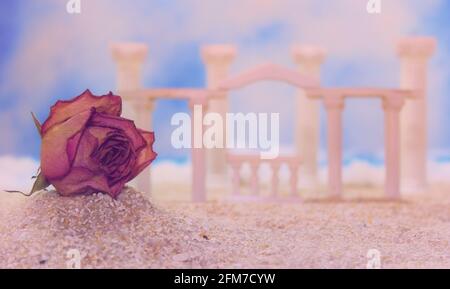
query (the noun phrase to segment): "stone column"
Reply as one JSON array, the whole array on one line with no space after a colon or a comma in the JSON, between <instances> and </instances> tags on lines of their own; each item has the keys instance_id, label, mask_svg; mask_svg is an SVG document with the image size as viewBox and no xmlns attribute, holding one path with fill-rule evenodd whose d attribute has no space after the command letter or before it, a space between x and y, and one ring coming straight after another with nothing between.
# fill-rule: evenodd
<instances>
[{"instance_id":1,"label":"stone column","mask_svg":"<svg viewBox=\"0 0 450 289\"><path fill-rule=\"evenodd\" d=\"M383 104L385 123L385 166L385 189L386 197L393 199L397 199L400 198L400 124L400 111L404 104L404 100L403 97L391 95L393 96L386 96L383 100Z\"/></svg>"},{"instance_id":2,"label":"stone column","mask_svg":"<svg viewBox=\"0 0 450 289\"><path fill-rule=\"evenodd\" d=\"M112 45L111 49L113 58L117 66L117 84L116 89L121 92L123 100L123 116L131 119L135 119L137 113L134 111L133 96L131 95L125 94L122 92L131 92L142 88L142 68L148 53L148 48L145 44L133 43L118 43Z\"/></svg>"},{"instance_id":3,"label":"stone column","mask_svg":"<svg viewBox=\"0 0 450 289\"><path fill-rule=\"evenodd\" d=\"M318 185L318 157L320 120L319 122L319 102L308 98L301 88L298 93L296 108L297 109L296 118L296 122L295 141L297 150L303 161L301 168L300 187L310 190L316 190ZM315 78L319 87L320 84L320 67L325 58L325 52L321 47L301 46L295 46L292 51L294 59L299 68L300 73Z\"/></svg>"},{"instance_id":4,"label":"stone column","mask_svg":"<svg viewBox=\"0 0 450 289\"><path fill-rule=\"evenodd\" d=\"M253 195L255 196L259 196L259 170L260 166L259 159L255 159L251 161L250 160L251 178L251 190Z\"/></svg>"},{"instance_id":5,"label":"stone column","mask_svg":"<svg viewBox=\"0 0 450 289\"><path fill-rule=\"evenodd\" d=\"M272 172L271 187L271 195L273 198L277 198L278 197L279 181L279 172L281 165L279 162L272 162L271 165Z\"/></svg>"},{"instance_id":6,"label":"stone column","mask_svg":"<svg viewBox=\"0 0 450 289\"><path fill-rule=\"evenodd\" d=\"M291 161L289 162L290 176L290 189L291 197L295 198L298 197L298 187L297 189L298 181L298 175L299 163L295 160L296 161Z\"/></svg>"},{"instance_id":7,"label":"stone column","mask_svg":"<svg viewBox=\"0 0 450 289\"><path fill-rule=\"evenodd\" d=\"M196 131L197 127L195 126L199 126L203 129L203 113L207 108L207 101L203 98L198 98L190 99L189 103L189 107L191 111L192 127L191 131L192 133L191 165L192 173L192 189L191 187L192 201L195 202L204 202L207 200L206 191L206 151L202 143L197 143L195 142L197 132L201 136L203 135L202 131L198 132ZM195 120L194 115L201 118L196 121L200 122L197 124ZM201 116L197 115L200 114Z\"/></svg>"},{"instance_id":8,"label":"stone column","mask_svg":"<svg viewBox=\"0 0 450 289\"><path fill-rule=\"evenodd\" d=\"M344 97L337 94L328 94L324 96L324 103L327 114L327 129L328 163L328 186L330 197L334 199L340 198L342 194L342 143L343 139L342 126L342 112L344 108Z\"/></svg>"},{"instance_id":9,"label":"stone column","mask_svg":"<svg viewBox=\"0 0 450 289\"><path fill-rule=\"evenodd\" d=\"M232 190L233 196L239 196L240 194L240 187L241 185L240 180L241 182L240 173L241 167L242 165L240 161L231 161L232 177Z\"/></svg>"},{"instance_id":10,"label":"stone column","mask_svg":"<svg viewBox=\"0 0 450 289\"><path fill-rule=\"evenodd\" d=\"M229 70L230 66L236 55L236 50L234 46L228 45L209 45L202 48L201 54L206 70L206 76L207 88L212 89L216 88L220 83L228 78ZM210 149L207 151L208 157L208 164L207 162L208 171L219 181L223 181L226 174L227 165L226 162L226 149ZM225 115L229 110L228 93L222 93L217 95L213 95L213 98L209 100L208 111L211 112L220 113L225 120ZM224 140L226 140L226 136L224 135Z\"/></svg>"},{"instance_id":11,"label":"stone column","mask_svg":"<svg viewBox=\"0 0 450 289\"><path fill-rule=\"evenodd\" d=\"M134 101L133 105L136 117L135 118L135 123L138 128L148 131L152 131L152 114L154 107L154 100L138 100ZM151 177L150 166L145 169L137 176L135 180L138 190L146 193L150 195L151 189Z\"/></svg>"},{"instance_id":12,"label":"stone column","mask_svg":"<svg viewBox=\"0 0 450 289\"><path fill-rule=\"evenodd\" d=\"M151 112L153 108L153 104L146 100L137 99L132 93L137 91L142 88L142 68L148 52L148 48L146 45L137 43L116 43L111 48L113 58L117 66L117 89L121 94L123 101L123 111L122 116L134 120L139 128L147 130L151 130ZM132 183L138 190L150 194L150 169L146 168Z\"/></svg>"},{"instance_id":13,"label":"stone column","mask_svg":"<svg viewBox=\"0 0 450 289\"><path fill-rule=\"evenodd\" d=\"M147 45L138 43L118 43L113 45L112 46L112 52L113 58L117 65L117 88L120 90L133 90L141 88L142 83L142 67L148 53L148 49Z\"/></svg>"},{"instance_id":14,"label":"stone column","mask_svg":"<svg viewBox=\"0 0 450 289\"><path fill-rule=\"evenodd\" d=\"M436 45L434 38L420 37L403 38L398 44L397 51L401 61L401 71L400 86L404 89L411 89L416 90L416 99L407 101L401 115L401 174L402 190L407 193L410 192L421 192L426 189L427 181L427 94L427 62L434 52Z\"/></svg>"}]
</instances>

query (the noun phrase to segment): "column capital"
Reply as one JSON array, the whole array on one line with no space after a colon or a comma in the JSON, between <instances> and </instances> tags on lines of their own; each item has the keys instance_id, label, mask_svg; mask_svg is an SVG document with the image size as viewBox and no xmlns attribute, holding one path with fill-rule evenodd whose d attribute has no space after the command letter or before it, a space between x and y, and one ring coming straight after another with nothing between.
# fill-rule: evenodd
<instances>
[{"instance_id":1,"label":"column capital","mask_svg":"<svg viewBox=\"0 0 450 289\"><path fill-rule=\"evenodd\" d=\"M223 45L211 45L203 46L201 50L202 61L208 65L215 64L229 64L233 61L236 56L237 52L235 46L222 44Z\"/></svg>"},{"instance_id":2,"label":"column capital","mask_svg":"<svg viewBox=\"0 0 450 289\"><path fill-rule=\"evenodd\" d=\"M242 165L242 161L235 159L231 159L233 160L228 160L228 162L233 169L240 169L243 164Z\"/></svg>"},{"instance_id":3,"label":"column capital","mask_svg":"<svg viewBox=\"0 0 450 289\"><path fill-rule=\"evenodd\" d=\"M272 161L271 163L270 161L270 165L271 169L275 172L279 172L278 171L281 167L282 164L280 162L276 161Z\"/></svg>"},{"instance_id":4,"label":"column capital","mask_svg":"<svg viewBox=\"0 0 450 289\"><path fill-rule=\"evenodd\" d=\"M400 40L397 45L397 55L401 58L413 58L426 59L432 56L436 49L437 43L435 37L405 37Z\"/></svg>"},{"instance_id":5,"label":"column capital","mask_svg":"<svg viewBox=\"0 0 450 289\"><path fill-rule=\"evenodd\" d=\"M339 94L329 93L330 94L325 94L323 98L324 104L326 109L338 109L342 110L344 107L345 102L343 101L345 100L344 96Z\"/></svg>"},{"instance_id":6,"label":"column capital","mask_svg":"<svg viewBox=\"0 0 450 289\"><path fill-rule=\"evenodd\" d=\"M288 164L289 170L292 172L290 173L297 172L300 167L300 164L289 162Z\"/></svg>"},{"instance_id":7,"label":"column capital","mask_svg":"<svg viewBox=\"0 0 450 289\"><path fill-rule=\"evenodd\" d=\"M202 106L204 110L206 110L208 105L208 98L204 95L203 94L196 97L191 97L189 100L189 107L191 110L193 109L195 105L200 105Z\"/></svg>"},{"instance_id":8,"label":"column capital","mask_svg":"<svg viewBox=\"0 0 450 289\"><path fill-rule=\"evenodd\" d=\"M299 45L295 45L294 47L293 45L291 52L295 62L298 64L314 64L318 66L319 66L324 62L326 55L326 51L322 47L316 46Z\"/></svg>"},{"instance_id":9,"label":"column capital","mask_svg":"<svg viewBox=\"0 0 450 289\"><path fill-rule=\"evenodd\" d=\"M135 110L138 111L146 111L150 112L153 111L154 107L154 100L152 99L138 99L134 98L133 100L132 98L132 104Z\"/></svg>"},{"instance_id":10,"label":"column capital","mask_svg":"<svg viewBox=\"0 0 450 289\"><path fill-rule=\"evenodd\" d=\"M147 56L148 52L148 46L144 44L140 43L116 43L111 46L112 55L114 60L117 62L144 62Z\"/></svg>"},{"instance_id":11,"label":"column capital","mask_svg":"<svg viewBox=\"0 0 450 289\"><path fill-rule=\"evenodd\" d=\"M249 164L252 169L258 169L260 165L260 159L258 158L253 158L247 162L249 163Z\"/></svg>"},{"instance_id":12,"label":"column capital","mask_svg":"<svg viewBox=\"0 0 450 289\"><path fill-rule=\"evenodd\" d=\"M404 97L395 95L388 95L384 97L383 98L383 109L386 110L391 110L398 111L404 106L405 102L405 101Z\"/></svg>"}]
</instances>

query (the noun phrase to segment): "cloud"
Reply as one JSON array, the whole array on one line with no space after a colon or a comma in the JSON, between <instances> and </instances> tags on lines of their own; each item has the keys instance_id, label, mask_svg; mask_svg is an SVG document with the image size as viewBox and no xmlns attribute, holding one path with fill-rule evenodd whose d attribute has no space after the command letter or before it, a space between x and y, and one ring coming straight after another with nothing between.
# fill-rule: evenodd
<instances>
[{"instance_id":1,"label":"cloud","mask_svg":"<svg viewBox=\"0 0 450 289\"><path fill-rule=\"evenodd\" d=\"M5 155L0 156L0 191L7 190L19 190L27 192L31 189L33 182L31 178L36 172L39 167L39 163L33 159L25 157L17 157Z\"/></svg>"},{"instance_id":2,"label":"cloud","mask_svg":"<svg viewBox=\"0 0 450 289\"><path fill-rule=\"evenodd\" d=\"M2 112L0 115L0 131L1 131L3 136L4 136L2 141L0 143L0 151L10 151L14 149L15 145L15 140L17 140L13 137L16 132L14 131L13 114L10 110L6 112Z\"/></svg>"},{"instance_id":3,"label":"cloud","mask_svg":"<svg viewBox=\"0 0 450 289\"><path fill-rule=\"evenodd\" d=\"M321 45L327 49L329 55L324 66L324 83L328 85L370 85L397 86L399 70L394 48L395 42L403 35L420 32L424 18L438 8L441 1L411 1L407 0L383 1L382 13L378 15L368 15L365 9L365 1L355 0L332 1L296 0L237 0L209 1L197 0L175 1L154 1L96 0L82 1L82 12L79 16L66 14L64 1L47 0L38 2L28 1L23 3L21 20L23 27L17 50L7 65L7 79L1 84L0 91L3 96L18 95L16 106L11 112L22 127L29 123L29 110L44 111L56 98L70 97L89 87L100 94L115 87L115 68L108 49L110 43L118 41L141 41L149 44L150 54L145 67L146 84L151 84L153 79L169 79L174 72L186 68L173 59L186 57L178 48L188 43L199 45L213 43L235 43L239 49L239 54L232 68L233 74L259 63L270 61L284 65L294 67L290 54L291 45L297 43ZM287 118L283 131L292 132L292 103L294 90L284 90L277 86L263 85L239 96L237 108L245 110L253 107L258 96L261 107L276 107ZM347 134L348 144L372 148L368 140L361 140L360 134L368 129L380 128L383 124L374 122L379 107L365 106L349 112L347 116L352 122L352 133ZM13 143L23 138L13 125L6 122L3 128L9 133ZM278 94L287 95L284 110L278 99ZM160 131L170 129L169 123L155 124ZM197 69L191 73L201 73ZM8 151L12 148L1 148Z\"/></svg>"},{"instance_id":4,"label":"cloud","mask_svg":"<svg viewBox=\"0 0 450 289\"><path fill-rule=\"evenodd\" d=\"M163 183L170 184L170 183L177 184L181 184L185 185L189 187L191 180L191 166L184 164L175 164L171 162L162 162L156 163L152 166L151 170L152 170L151 176L154 183L159 184Z\"/></svg>"},{"instance_id":5,"label":"cloud","mask_svg":"<svg viewBox=\"0 0 450 289\"><path fill-rule=\"evenodd\" d=\"M63 74L75 71L86 79L105 79L104 72L108 78L115 73L108 72L113 66L107 47L110 42L125 40L141 40L150 44L150 63L155 64L177 55L170 55L176 45L184 42L197 41L201 43L229 42L238 44L240 52L235 66L241 68L260 61L270 59L292 64L289 52L291 43L310 43L325 46L330 53L330 57L349 58L354 61L362 57L372 57L365 62L372 63L379 59L393 58L393 46L398 37L415 30L429 10L436 7L439 1L385 1L382 13L375 16L366 14L364 1L352 0L319 2L312 0L293 0L277 1L273 0L215 1L190 0L173 2L163 5L161 1L135 1L131 4L124 0L108 1L102 0L82 1L83 13L79 15L68 15L59 0L46 0L46 13L30 13L24 15L27 19L20 47L10 65L12 69L9 86L25 92L48 91ZM276 41L269 39L256 44L248 40L261 30L275 23L282 23ZM27 3L23 10L36 11L39 4ZM23 85L23 72L27 77L28 85Z\"/></svg>"}]
</instances>

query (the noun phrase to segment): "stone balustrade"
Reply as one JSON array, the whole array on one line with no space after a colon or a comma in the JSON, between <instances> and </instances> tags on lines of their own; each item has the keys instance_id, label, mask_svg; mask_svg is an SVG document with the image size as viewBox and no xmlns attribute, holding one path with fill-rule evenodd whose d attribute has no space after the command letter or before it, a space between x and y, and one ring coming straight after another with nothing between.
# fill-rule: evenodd
<instances>
[{"instance_id":1,"label":"stone balustrade","mask_svg":"<svg viewBox=\"0 0 450 289\"><path fill-rule=\"evenodd\" d=\"M289 180L290 194L289 193L290 199L294 198L301 199L297 189L298 179L298 173L301 162L300 156L294 155L283 156L273 159L261 159L258 154L233 154L229 153L227 159L231 169L232 179L232 196L234 200L241 200L246 199L257 200L268 200L272 201L280 198L280 190L279 192L280 179L279 172L282 165L285 164L289 168L290 174ZM263 164L269 164L272 173L270 181L270 193L268 197L261 194L261 181L259 176L259 172ZM249 165L251 171L249 184L250 184L251 195L243 195L241 192L242 168L245 164Z\"/></svg>"}]
</instances>

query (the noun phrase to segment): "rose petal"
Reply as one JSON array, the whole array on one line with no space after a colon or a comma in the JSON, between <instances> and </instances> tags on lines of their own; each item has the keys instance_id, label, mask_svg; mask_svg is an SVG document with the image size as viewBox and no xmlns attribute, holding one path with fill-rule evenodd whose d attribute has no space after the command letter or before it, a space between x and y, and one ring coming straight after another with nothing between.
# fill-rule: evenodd
<instances>
[{"instance_id":1,"label":"rose petal","mask_svg":"<svg viewBox=\"0 0 450 289\"><path fill-rule=\"evenodd\" d=\"M104 127L100 127L92 126L87 128L90 134L96 138L99 144L103 143L106 138L108 135L110 133L114 131L114 129Z\"/></svg>"},{"instance_id":2,"label":"rose petal","mask_svg":"<svg viewBox=\"0 0 450 289\"><path fill-rule=\"evenodd\" d=\"M94 113L90 121L90 127L97 127L113 129L118 129L122 130L125 135L129 138L133 147L135 151L139 151L141 149L146 145L146 141L139 131L136 127L133 121L123 118L104 114L100 113ZM100 132L100 129L95 131Z\"/></svg>"},{"instance_id":3,"label":"rose petal","mask_svg":"<svg viewBox=\"0 0 450 289\"><path fill-rule=\"evenodd\" d=\"M87 168L93 172L99 172L99 168L98 163L93 160L91 156L92 154L98 146L97 138L92 135L89 128L86 128L83 133L81 140L78 146L78 149L73 163L73 167L78 167Z\"/></svg>"},{"instance_id":4,"label":"rose petal","mask_svg":"<svg viewBox=\"0 0 450 289\"><path fill-rule=\"evenodd\" d=\"M111 93L101 96L95 96L88 90L87 90L79 96L71 100L63 101L59 100L51 108L50 114L48 118L42 126L42 134L45 134L52 126L68 119L81 112L94 108L99 112L110 115L120 116L122 109L122 102L120 96L116 96Z\"/></svg>"},{"instance_id":5,"label":"rose petal","mask_svg":"<svg viewBox=\"0 0 450 289\"><path fill-rule=\"evenodd\" d=\"M80 130L80 131L68 139L66 147L67 151L68 159L69 157L69 161L71 164L74 160L77 152L78 146L80 142L80 139L82 135L84 130Z\"/></svg>"},{"instance_id":6,"label":"rose petal","mask_svg":"<svg viewBox=\"0 0 450 289\"><path fill-rule=\"evenodd\" d=\"M86 194L96 192L101 192L106 193L111 195L110 190L105 177L99 174L95 174L87 168L74 167L67 176L59 180L51 182L58 192L60 194L64 196L69 196L77 194Z\"/></svg>"},{"instance_id":7,"label":"rose petal","mask_svg":"<svg viewBox=\"0 0 450 289\"><path fill-rule=\"evenodd\" d=\"M110 187L110 191L109 194L112 198L116 198L121 192L126 183L125 181L121 181Z\"/></svg>"},{"instance_id":8,"label":"rose petal","mask_svg":"<svg viewBox=\"0 0 450 289\"><path fill-rule=\"evenodd\" d=\"M71 160L76 153L76 149L81 138L76 136L84 129L93 112L90 109L77 115L64 122L54 126L43 135L41 151L41 167L43 175L50 181L63 177L70 171L71 165Z\"/></svg>"},{"instance_id":9,"label":"rose petal","mask_svg":"<svg viewBox=\"0 0 450 289\"><path fill-rule=\"evenodd\" d=\"M132 174L130 180L136 177L141 172L156 158L157 154L153 150L153 144L155 139L154 137L154 133L141 130L139 130L139 131L144 138L146 142L146 144L145 148L140 151L137 157L136 165L135 166Z\"/></svg>"}]
</instances>

